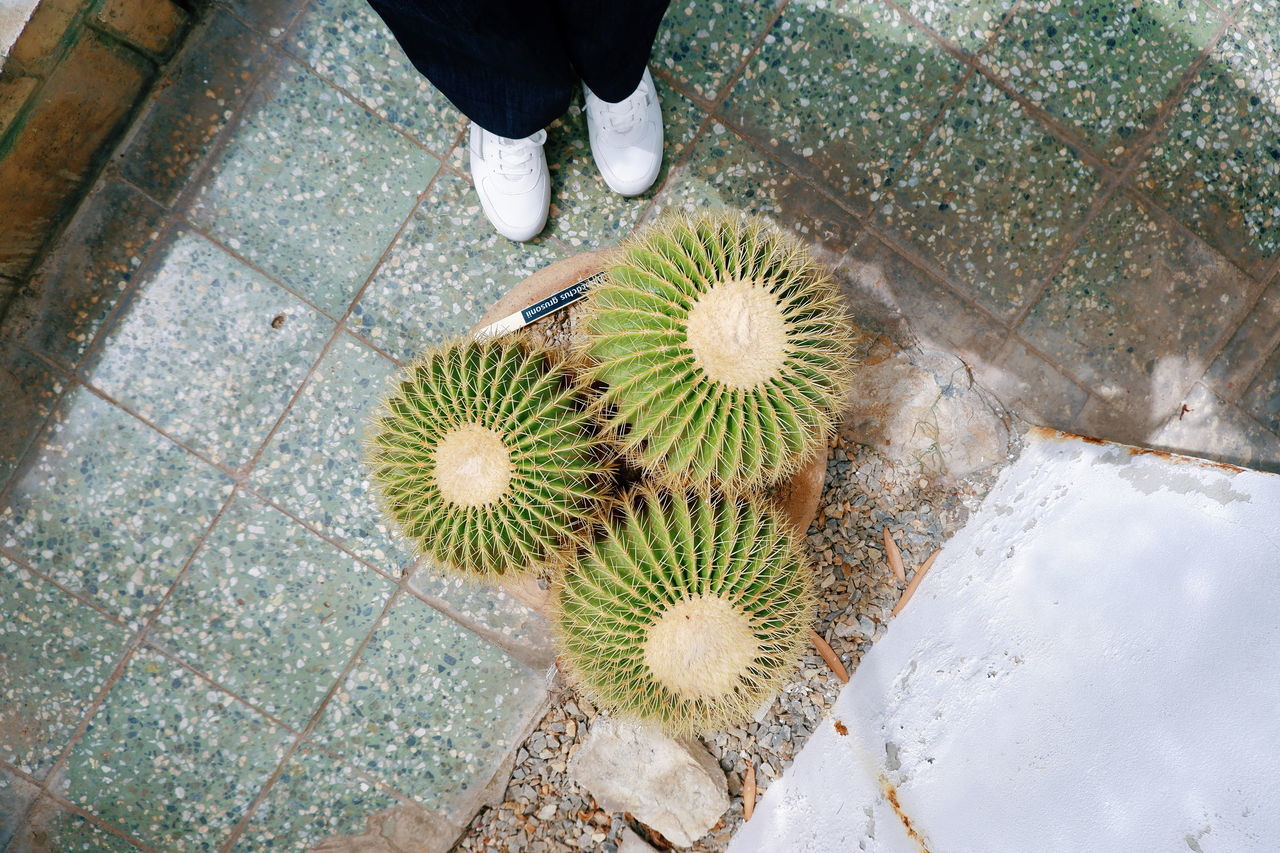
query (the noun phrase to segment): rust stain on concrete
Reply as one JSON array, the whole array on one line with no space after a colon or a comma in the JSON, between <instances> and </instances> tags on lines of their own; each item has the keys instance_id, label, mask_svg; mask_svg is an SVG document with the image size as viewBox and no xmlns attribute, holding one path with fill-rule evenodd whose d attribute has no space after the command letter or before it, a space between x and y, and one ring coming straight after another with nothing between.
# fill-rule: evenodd
<instances>
[{"instance_id":1,"label":"rust stain on concrete","mask_svg":"<svg viewBox=\"0 0 1280 853\"><path fill-rule=\"evenodd\" d=\"M916 844L922 853L931 853L926 839L920 832L901 806L896 789L893 785L885 776L881 775L879 779L882 791L902 824L908 835Z\"/></svg>"}]
</instances>

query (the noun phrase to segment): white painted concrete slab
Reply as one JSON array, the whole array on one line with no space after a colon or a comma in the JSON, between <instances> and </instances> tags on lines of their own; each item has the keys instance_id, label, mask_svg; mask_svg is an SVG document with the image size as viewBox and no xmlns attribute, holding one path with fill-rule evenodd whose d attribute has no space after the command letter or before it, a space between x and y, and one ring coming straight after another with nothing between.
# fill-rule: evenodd
<instances>
[{"instance_id":1,"label":"white painted concrete slab","mask_svg":"<svg viewBox=\"0 0 1280 853\"><path fill-rule=\"evenodd\" d=\"M762 799L755 816L733 839L730 852L883 851L887 853L1081 853L1274 853L1280 849L1280 478L1036 430L972 520L947 546L909 604L861 664L824 725ZM900 802L902 818L887 800L889 791ZM903 816L919 836L908 836Z\"/></svg>"}]
</instances>

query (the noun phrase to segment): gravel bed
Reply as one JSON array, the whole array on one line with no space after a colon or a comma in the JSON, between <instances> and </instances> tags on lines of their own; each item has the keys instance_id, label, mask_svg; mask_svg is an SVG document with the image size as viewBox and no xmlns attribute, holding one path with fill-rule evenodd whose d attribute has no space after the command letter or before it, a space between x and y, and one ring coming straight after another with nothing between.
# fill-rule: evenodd
<instances>
[{"instance_id":1,"label":"gravel bed","mask_svg":"<svg viewBox=\"0 0 1280 853\"><path fill-rule=\"evenodd\" d=\"M814 625L852 672L873 642L883 634L903 587L893 576L884 556L881 535L886 524L900 548L908 576L958 529L989 488L995 473L956 483L935 483L917 469L897 466L840 432L833 436L821 503L807 535L820 594ZM627 815L606 813L568 775L568 764L598 711L561 681L552 698L552 707L520 750L502 803L479 812L453 850L458 851L616 851L622 829L629 825L661 850L670 846ZM690 849L697 851L723 851L742 820L741 783L748 762L754 764L760 795L784 771L834 703L841 685L816 652L806 653L793 680L749 725L712 734L701 739L727 775L732 804L716 827Z\"/></svg>"}]
</instances>

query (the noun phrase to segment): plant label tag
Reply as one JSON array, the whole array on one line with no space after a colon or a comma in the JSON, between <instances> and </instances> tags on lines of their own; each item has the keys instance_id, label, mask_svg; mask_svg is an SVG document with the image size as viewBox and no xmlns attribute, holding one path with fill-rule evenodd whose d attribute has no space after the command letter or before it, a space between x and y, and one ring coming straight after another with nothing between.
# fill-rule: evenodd
<instances>
[{"instance_id":1,"label":"plant label tag","mask_svg":"<svg viewBox=\"0 0 1280 853\"><path fill-rule=\"evenodd\" d=\"M521 328L539 319L573 304L586 296L591 286L603 278L604 273L596 273L543 299L486 326L476 333L476 340L500 336Z\"/></svg>"}]
</instances>

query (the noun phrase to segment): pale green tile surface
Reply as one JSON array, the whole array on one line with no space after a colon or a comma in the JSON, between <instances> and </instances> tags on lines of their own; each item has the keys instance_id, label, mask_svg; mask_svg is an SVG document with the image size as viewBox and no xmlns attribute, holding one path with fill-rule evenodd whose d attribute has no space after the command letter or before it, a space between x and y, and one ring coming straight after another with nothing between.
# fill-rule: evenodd
<instances>
[{"instance_id":1,"label":"pale green tile surface","mask_svg":"<svg viewBox=\"0 0 1280 853\"><path fill-rule=\"evenodd\" d=\"M484 314L489 306L520 281L563 255L562 248L544 239L518 245L498 235L484 217L472 185L454 174L441 175L388 256L354 310L348 324L387 351L407 361L428 346L468 331Z\"/></svg>"},{"instance_id":2,"label":"pale green tile surface","mask_svg":"<svg viewBox=\"0 0 1280 853\"><path fill-rule=\"evenodd\" d=\"M1015 4L1014 0L904 0L900 5L944 37L970 53L978 52L995 33Z\"/></svg>"},{"instance_id":3,"label":"pale green tile surface","mask_svg":"<svg viewBox=\"0 0 1280 853\"><path fill-rule=\"evenodd\" d=\"M359 106L294 63L284 61L261 84L247 108L243 122L219 156L189 215L195 222L330 313L341 314L427 186L439 162Z\"/></svg>"},{"instance_id":4,"label":"pale green tile surface","mask_svg":"<svg viewBox=\"0 0 1280 853\"><path fill-rule=\"evenodd\" d=\"M92 384L188 446L229 467L238 468L251 460L333 330L334 322L196 233L180 232L171 245L157 251L156 264L146 271L142 292L111 330L99 356L85 369Z\"/></svg>"},{"instance_id":5,"label":"pale green tile surface","mask_svg":"<svg viewBox=\"0 0 1280 853\"><path fill-rule=\"evenodd\" d=\"M317 745L333 750L359 769L372 773L429 808L447 810L456 798L491 774L515 735L544 695L543 678L413 597L404 596L395 604L327 708L312 734Z\"/></svg>"},{"instance_id":6,"label":"pale green tile surface","mask_svg":"<svg viewBox=\"0 0 1280 853\"><path fill-rule=\"evenodd\" d=\"M369 417L397 368L393 362L346 334L340 336L321 362L257 464L250 481L254 488L370 563L393 575L411 561L411 548L389 531L375 502L363 461L362 441L367 432Z\"/></svg>"},{"instance_id":7,"label":"pale green tile surface","mask_svg":"<svg viewBox=\"0 0 1280 853\"><path fill-rule=\"evenodd\" d=\"M212 679L294 727L304 727L369 630L394 587L389 581L279 512L251 498L238 496L221 518L149 634L149 640L173 652Z\"/></svg>"},{"instance_id":8,"label":"pale green tile surface","mask_svg":"<svg viewBox=\"0 0 1280 853\"><path fill-rule=\"evenodd\" d=\"M83 388L70 390L56 415L58 423L39 452L34 463L12 487L6 507L0 508L0 541L54 579L101 602L107 610L137 623L164 595L232 488L229 479L122 411Z\"/></svg>"},{"instance_id":9,"label":"pale green tile surface","mask_svg":"<svg viewBox=\"0 0 1280 853\"><path fill-rule=\"evenodd\" d=\"M411 135L432 151L443 156L466 124L465 118L416 70L383 22L364 0L312 0L296 22L288 39L289 49L317 71L320 76L348 92L393 125Z\"/></svg>"},{"instance_id":10,"label":"pale green tile surface","mask_svg":"<svg viewBox=\"0 0 1280 853\"><path fill-rule=\"evenodd\" d=\"M678 0L668 8L655 40L652 56L653 67L664 69L699 96L713 101L723 90L731 76L746 57L781 5L780 0L747 0L733 3L722 0Z\"/></svg>"},{"instance_id":11,"label":"pale green tile surface","mask_svg":"<svg viewBox=\"0 0 1280 853\"><path fill-rule=\"evenodd\" d=\"M831 3L795 0L770 31L760 52L752 59L725 106L726 115L745 126L754 136L785 153L804 169L816 171L826 183L860 203L894 177L962 79L966 70L925 35L884 4L842 0Z\"/></svg>"},{"instance_id":12,"label":"pale green tile surface","mask_svg":"<svg viewBox=\"0 0 1280 853\"><path fill-rule=\"evenodd\" d=\"M154 651L139 648L98 711L66 766L66 797L155 847L172 851L211 850L223 842L252 799L282 758L293 736Z\"/></svg>"},{"instance_id":13,"label":"pale green tile surface","mask_svg":"<svg viewBox=\"0 0 1280 853\"><path fill-rule=\"evenodd\" d=\"M876 194L875 221L937 263L963 285L974 299L997 314L1011 313L1020 307L1040 279L1051 272L1059 254L1101 190L1101 178L1000 91L980 77L973 78L920 152L889 188Z\"/></svg>"},{"instance_id":14,"label":"pale green tile surface","mask_svg":"<svg viewBox=\"0 0 1280 853\"><path fill-rule=\"evenodd\" d=\"M0 676L0 758L35 776L43 774L67 745L87 706L105 683L132 633L73 597L7 559L0 557Z\"/></svg>"},{"instance_id":15,"label":"pale green tile surface","mask_svg":"<svg viewBox=\"0 0 1280 853\"><path fill-rule=\"evenodd\" d=\"M44 853L49 850L58 853L131 853L140 849L128 840L97 825L79 814L65 809L61 804L46 795L38 800L31 815L31 819L7 849L8 853Z\"/></svg>"},{"instance_id":16,"label":"pale green tile surface","mask_svg":"<svg viewBox=\"0 0 1280 853\"><path fill-rule=\"evenodd\" d=\"M366 831L368 819L377 813L404 806L403 802L379 788L346 765L326 754L304 746L290 758L265 800L258 808L234 849L248 853L265 850L308 850L328 837L360 835Z\"/></svg>"},{"instance_id":17,"label":"pale green tile surface","mask_svg":"<svg viewBox=\"0 0 1280 853\"><path fill-rule=\"evenodd\" d=\"M1078 129L1098 153L1113 160L1126 154L1220 24L1220 18L1199 0L1031 0L1019 8L984 61L1014 87L1055 116Z\"/></svg>"},{"instance_id":18,"label":"pale green tile surface","mask_svg":"<svg viewBox=\"0 0 1280 853\"><path fill-rule=\"evenodd\" d=\"M1217 249L1250 270L1260 273L1280 252L1280 72L1280 59L1249 33L1237 30L1226 33L1176 108L1136 174L1135 182Z\"/></svg>"}]
</instances>

